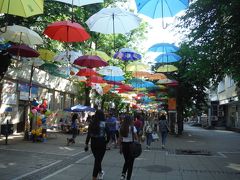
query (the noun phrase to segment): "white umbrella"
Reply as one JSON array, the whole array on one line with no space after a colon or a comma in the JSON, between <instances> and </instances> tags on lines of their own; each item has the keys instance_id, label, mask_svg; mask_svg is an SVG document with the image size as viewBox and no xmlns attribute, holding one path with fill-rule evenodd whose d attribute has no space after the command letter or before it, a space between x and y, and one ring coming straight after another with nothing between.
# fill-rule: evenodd
<instances>
[{"instance_id":1,"label":"white umbrella","mask_svg":"<svg viewBox=\"0 0 240 180\"><path fill-rule=\"evenodd\" d=\"M54 57L54 61L62 62L62 63L66 62L64 63L70 62L72 65L74 61L75 60L79 57L83 55L81 51L63 51L65 52L61 52Z\"/></svg>"},{"instance_id":2,"label":"white umbrella","mask_svg":"<svg viewBox=\"0 0 240 180\"><path fill-rule=\"evenodd\" d=\"M125 34L136 28L140 25L141 19L133 13L130 12L120 8L116 7L117 8L104 8L98 12L92 15L86 22L86 23L91 31L93 31L105 34L112 34L115 36L115 33ZM115 37L114 38L114 48L115 46Z\"/></svg>"},{"instance_id":3,"label":"white umbrella","mask_svg":"<svg viewBox=\"0 0 240 180\"><path fill-rule=\"evenodd\" d=\"M18 43L23 43L29 45L34 45L43 44L43 39L34 31L28 28L22 26L16 25L12 25L14 26L7 26L7 31L1 34L0 33L0 37L1 37L9 41L15 42ZM5 28L1 28L1 31L4 31Z\"/></svg>"},{"instance_id":4,"label":"white umbrella","mask_svg":"<svg viewBox=\"0 0 240 180\"><path fill-rule=\"evenodd\" d=\"M124 73L120 67L114 66L106 66L102 68L98 71L99 74L107 76L120 76L124 75Z\"/></svg>"},{"instance_id":5,"label":"white umbrella","mask_svg":"<svg viewBox=\"0 0 240 180\"><path fill-rule=\"evenodd\" d=\"M103 0L54 0L56 1L63 2L64 3L73 5L77 6L81 6L97 3L102 3L105 1Z\"/></svg>"}]
</instances>

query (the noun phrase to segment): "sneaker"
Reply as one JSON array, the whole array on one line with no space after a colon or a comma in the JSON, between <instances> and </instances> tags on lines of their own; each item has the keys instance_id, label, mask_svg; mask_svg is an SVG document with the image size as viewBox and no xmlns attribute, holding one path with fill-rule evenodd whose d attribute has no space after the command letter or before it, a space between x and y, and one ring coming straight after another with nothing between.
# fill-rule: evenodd
<instances>
[{"instance_id":1,"label":"sneaker","mask_svg":"<svg viewBox=\"0 0 240 180\"><path fill-rule=\"evenodd\" d=\"M104 174L105 174L104 171L101 171L98 175L98 180L103 180Z\"/></svg>"},{"instance_id":2,"label":"sneaker","mask_svg":"<svg viewBox=\"0 0 240 180\"><path fill-rule=\"evenodd\" d=\"M122 174L120 180L125 180L125 174Z\"/></svg>"},{"instance_id":3,"label":"sneaker","mask_svg":"<svg viewBox=\"0 0 240 180\"><path fill-rule=\"evenodd\" d=\"M69 142L69 138L67 138L67 146L69 146L70 140Z\"/></svg>"}]
</instances>

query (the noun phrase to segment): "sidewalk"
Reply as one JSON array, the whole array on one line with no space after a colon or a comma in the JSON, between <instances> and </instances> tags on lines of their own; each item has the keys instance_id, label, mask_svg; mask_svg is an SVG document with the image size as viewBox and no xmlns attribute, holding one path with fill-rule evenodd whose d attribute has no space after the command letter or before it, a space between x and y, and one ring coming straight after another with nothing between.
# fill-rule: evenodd
<instances>
[{"instance_id":1,"label":"sidewalk","mask_svg":"<svg viewBox=\"0 0 240 180\"><path fill-rule=\"evenodd\" d=\"M183 135L179 137L169 135L166 149L162 151L160 141L153 142L150 150L145 150L145 144L142 144L144 150L141 156L135 160L132 180L203 180L236 180L240 179L240 141L239 143L240 134L228 131L208 130L196 127L191 127L185 124L185 130ZM83 152L85 136L77 136L77 144L70 146L66 146L66 139L69 135L56 133L56 135L51 134L46 143L34 143L17 138L9 141L9 145L5 145L0 139L0 171L1 179L36 179L61 180L65 179L72 180L90 180L93 167L93 158L91 152ZM123 162L123 156L119 154L119 149L112 149L106 152L102 165L105 172L104 180L116 180L120 178Z\"/></svg>"}]
</instances>

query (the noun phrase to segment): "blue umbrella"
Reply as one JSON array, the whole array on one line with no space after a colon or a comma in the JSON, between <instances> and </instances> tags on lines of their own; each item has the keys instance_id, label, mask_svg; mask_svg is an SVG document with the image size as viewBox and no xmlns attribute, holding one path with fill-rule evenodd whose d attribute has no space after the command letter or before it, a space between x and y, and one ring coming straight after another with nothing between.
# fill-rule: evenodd
<instances>
[{"instance_id":1,"label":"blue umbrella","mask_svg":"<svg viewBox=\"0 0 240 180\"><path fill-rule=\"evenodd\" d=\"M122 76L106 76L105 75L104 80L111 81L116 81L117 82L125 80L126 79Z\"/></svg>"},{"instance_id":2,"label":"blue umbrella","mask_svg":"<svg viewBox=\"0 0 240 180\"><path fill-rule=\"evenodd\" d=\"M142 58L140 54L133 50L129 48L121 48L119 51L114 54L114 58L120 59L124 61L131 61L138 60Z\"/></svg>"},{"instance_id":3,"label":"blue umbrella","mask_svg":"<svg viewBox=\"0 0 240 180\"><path fill-rule=\"evenodd\" d=\"M91 106L86 106L78 104L78 105L73 106L69 108L64 109L64 111L73 112L82 112L86 111L93 112L95 111L95 109L90 107Z\"/></svg>"},{"instance_id":4,"label":"blue umbrella","mask_svg":"<svg viewBox=\"0 0 240 180\"><path fill-rule=\"evenodd\" d=\"M158 18L171 17L172 17L182 10L186 9L187 8L189 4L189 0L135 0L137 8L137 12L145 15L150 17L154 19Z\"/></svg>"},{"instance_id":5,"label":"blue umbrella","mask_svg":"<svg viewBox=\"0 0 240 180\"><path fill-rule=\"evenodd\" d=\"M173 44L167 43L158 43L153 45L147 50L153 52L169 53L175 52L179 50L179 48Z\"/></svg>"},{"instance_id":6,"label":"blue umbrella","mask_svg":"<svg viewBox=\"0 0 240 180\"><path fill-rule=\"evenodd\" d=\"M128 81L128 83L130 83L133 88L148 88L156 86L155 85L155 84L149 81L142 80L137 78L134 78Z\"/></svg>"},{"instance_id":7,"label":"blue umbrella","mask_svg":"<svg viewBox=\"0 0 240 180\"><path fill-rule=\"evenodd\" d=\"M157 63L169 63L176 62L182 59L181 58L180 56L173 53L164 53L166 54L162 54L156 57L155 59Z\"/></svg>"}]
</instances>

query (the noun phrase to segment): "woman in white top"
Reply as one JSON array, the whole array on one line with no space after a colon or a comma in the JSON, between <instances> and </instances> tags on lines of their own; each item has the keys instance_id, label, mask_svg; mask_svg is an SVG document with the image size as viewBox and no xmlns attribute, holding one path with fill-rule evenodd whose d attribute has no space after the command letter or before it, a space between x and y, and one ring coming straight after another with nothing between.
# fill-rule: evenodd
<instances>
[{"instance_id":1,"label":"woman in white top","mask_svg":"<svg viewBox=\"0 0 240 180\"><path fill-rule=\"evenodd\" d=\"M122 172L121 180L124 180L126 176L128 180L132 179L131 178L133 167L134 162L134 158L130 155L130 145L133 141L133 139L137 141L137 130L133 124L133 118L127 114L124 118L120 128L120 134L119 138L120 144L120 153L123 153L124 159L125 160Z\"/></svg>"}]
</instances>

